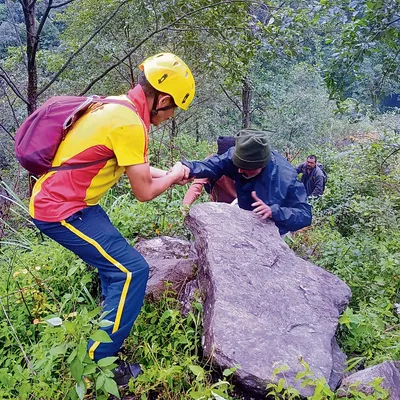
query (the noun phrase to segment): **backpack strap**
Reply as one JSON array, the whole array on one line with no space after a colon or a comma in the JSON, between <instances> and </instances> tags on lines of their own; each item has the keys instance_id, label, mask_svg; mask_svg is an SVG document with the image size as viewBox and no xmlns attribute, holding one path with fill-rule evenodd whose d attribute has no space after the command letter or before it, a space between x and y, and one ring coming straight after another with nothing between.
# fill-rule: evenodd
<instances>
[{"instance_id":1,"label":"backpack strap","mask_svg":"<svg viewBox=\"0 0 400 400\"><path fill-rule=\"evenodd\" d=\"M130 108L137 113L137 109L135 105L129 100L123 100L104 98L99 98L93 97L93 103L112 104L117 104L122 105L126 107Z\"/></svg>"},{"instance_id":2,"label":"backpack strap","mask_svg":"<svg viewBox=\"0 0 400 400\"><path fill-rule=\"evenodd\" d=\"M122 105L131 109L138 115L137 109L134 104L129 101L130 100L125 100L111 99L94 95L89 97L77 108L73 112L63 123L63 129L66 133L71 129L73 125L92 104L100 103L101 104L115 104Z\"/></svg>"},{"instance_id":3,"label":"backpack strap","mask_svg":"<svg viewBox=\"0 0 400 400\"><path fill-rule=\"evenodd\" d=\"M114 156L110 157L104 158L97 160L90 162L82 163L71 165L64 165L53 167L52 167L47 171L49 172L61 170L72 170L79 169L87 167L101 163L109 160L115 157L112 157Z\"/></svg>"}]
</instances>

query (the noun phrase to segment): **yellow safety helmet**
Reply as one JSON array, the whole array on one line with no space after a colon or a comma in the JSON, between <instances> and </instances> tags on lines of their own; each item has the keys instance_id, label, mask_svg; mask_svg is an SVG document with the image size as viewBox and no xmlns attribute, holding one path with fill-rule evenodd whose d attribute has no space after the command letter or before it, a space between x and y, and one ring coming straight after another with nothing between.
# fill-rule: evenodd
<instances>
[{"instance_id":1,"label":"yellow safety helmet","mask_svg":"<svg viewBox=\"0 0 400 400\"><path fill-rule=\"evenodd\" d=\"M139 65L140 70L144 72L146 78L151 85L158 91L168 94L173 98L176 105L186 111L194 98L195 90L195 82L192 74L188 66L178 57L171 53L161 53L146 59L143 63Z\"/></svg>"}]
</instances>

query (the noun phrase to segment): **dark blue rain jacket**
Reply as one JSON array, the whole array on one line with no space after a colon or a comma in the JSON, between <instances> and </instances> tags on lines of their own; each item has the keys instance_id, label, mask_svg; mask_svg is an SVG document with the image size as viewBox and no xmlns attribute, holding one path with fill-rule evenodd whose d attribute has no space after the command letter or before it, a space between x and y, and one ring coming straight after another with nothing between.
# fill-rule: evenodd
<instances>
[{"instance_id":1,"label":"dark blue rain jacket","mask_svg":"<svg viewBox=\"0 0 400 400\"><path fill-rule=\"evenodd\" d=\"M291 231L295 231L311 224L312 216L311 207L307 202L307 195L303 184L297 180L297 173L295 168L280 155L276 152L272 150L271 159L260 174L250 179L246 179L238 172L238 168L233 164L232 159L235 149L231 148L225 153L221 155L215 155L203 161L190 161L183 160L182 163L191 169L190 177L203 178L208 178L216 182L221 176L225 175L234 180L238 198L239 207L246 210L254 210L251 204L255 202L251 194L254 190L258 197L266 203L272 209L272 219L277 226L281 235Z\"/></svg>"}]
</instances>

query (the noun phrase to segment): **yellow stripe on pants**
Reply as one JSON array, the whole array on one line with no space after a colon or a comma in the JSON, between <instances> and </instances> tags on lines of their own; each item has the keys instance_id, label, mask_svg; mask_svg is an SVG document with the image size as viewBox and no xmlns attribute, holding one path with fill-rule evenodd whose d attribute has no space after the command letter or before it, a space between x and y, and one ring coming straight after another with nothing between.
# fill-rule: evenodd
<instances>
[{"instance_id":1,"label":"yellow stripe on pants","mask_svg":"<svg viewBox=\"0 0 400 400\"><path fill-rule=\"evenodd\" d=\"M128 290L132 277L132 273L129 271L121 264L112 257L103 249L101 245L94 240L88 236L81 232L73 226L62 219L61 224L82 239L94 246L99 252L105 258L116 267L127 275L126 279L121 295L112 332L113 333L117 331L119 327L123 310L125 303ZM94 352L98 346L99 346L100 342L94 342L89 351L89 355L92 360L94 357Z\"/></svg>"}]
</instances>

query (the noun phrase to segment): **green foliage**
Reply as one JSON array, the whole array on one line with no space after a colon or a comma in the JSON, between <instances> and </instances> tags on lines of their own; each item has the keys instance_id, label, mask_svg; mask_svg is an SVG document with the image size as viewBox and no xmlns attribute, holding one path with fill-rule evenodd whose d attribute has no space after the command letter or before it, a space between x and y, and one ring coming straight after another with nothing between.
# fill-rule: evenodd
<instances>
[{"instance_id":1,"label":"green foliage","mask_svg":"<svg viewBox=\"0 0 400 400\"><path fill-rule=\"evenodd\" d=\"M134 326L133 332L128 341L126 348L134 354L134 359L139 360L144 367L144 373L129 383L129 391L142 399L147 399L152 394L157 394L158 398L179 399L231 399L228 392L233 386L227 381L219 380L213 384L210 369L201 362L199 351L201 342L202 330L201 326L202 308L199 302L195 303L193 309L185 318L179 312L179 303L171 295L172 293L167 290L159 303L145 303L144 308ZM223 371L225 377L231 375L235 369Z\"/></svg>"},{"instance_id":2,"label":"green foliage","mask_svg":"<svg viewBox=\"0 0 400 400\"><path fill-rule=\"evenodd\" d=\"M381 387L382 378L376 378L370 383L373 393L367 395L359 391L357 384L351 385L345 392L342 388L340 395L336 394L332 391L324 378L318 378L310 369L309 365L304 360L300 359L299 361L304 370L297 373L295 379L298 383L298 387L310 389L314 393L306 398L312 400L335 400L341 398L351 398L369 400L386 400L390 398L387 391ZM275 369L272 378L276 383L267 384L268 396L275 399L296 400L300 400L301 398L299 390L287 384L285 376L285 372L289 368L284 365Z\"/></svg>"},{"instance_id":3,"label":"green foliage","mask_svg":"<svg viewBox=\"0 0 400 400\"><path fill-rule=\"evenodd\" d=\"M333 122L336 118L334 111L335 107L328 94L317 71L305 63L293 65L289 62L284 63L266 62L263 52L255 64L251 75L252 81L257 82L257 89L254 101L260 109L254 112L253 120L255 125L270 131L269 135L271 142L276 149L284 150L288 145L294 154L300 149L307 147L312 143L313 146L324 145L333 141L338 137L338 131L333 129Z\"/></svg>"},{"instance_id":4,"label":"green foliage","mask_svg":"<svg viewBox=\"0 0 400 400\"><path fill-rule=\"evenodd\" d=\"M51 240L41 241L32 236L33 247L30 251L16 253L13 246L3 247L0 267L3 272L8 274L8 279L0 284L0 304L4 317L0 323L0 339L4 345L0 350L0 390L4 399L27 399L34 394L34 398L49 399L63 398L68 393L70 399L83 399L86 394L91 393L100 399L106 399L108 394L119 395L111 370L115 367L115 357L103 359L95 363L87 355L87 345L89 338L103 342L110 341L109 336L98 328L110 325L105 314L100 314L101 309L96 306L99 300L91 285L95 273L87 268L83 262ZM153 391L169 393L171 397L177 399L186 394L187 398L195 399L204 396L211 399L230 399L228 392L232 387L228 381L212 381L211 372L202 362L199 352L201 337L201 304L196 303L193 311L183 318L179 312L179 304L168 290L160 303L146 303L130 337L126 342L125 351L129 351L144 367L145 373L130 383L130 391L142 394L142 398ZM229 376L234 370L226 370L224 376Z\"/></svg>"},{"instance_id":5,"label":"green foliage","mask_svg":"<svg viewBox=\"0 0 400 400\"><path fill-rule=\"evenodd\" d=\"M150 202L142 203L135 199L131 193L117 197L109 198L113 195L109 194L103 201L103 205L107 202L112 204L105 206L111 220L124 237L133 239L142 238L149 238L160 235L179 236L187 236L189 233L186 229L183 223L183 216L180 212L180 207L182 199L184 195L184 189L178 188L173 188Z\"/></svg>"},{"instance_id":6,"label":"green foliage","mask_svg":"<svg viewBox=\"0 0 400 400\"><path fill-rule=\"evenodd\" d=\"M312 249L311 259L317 264L339 276L350 286L352 293L350 306L340 319L341 326L340 339L342 348L357 361L370 366L386 360L397 359L400 355L398 341L400 317L396 306L400 301L399 297L400 237L399 233L400 201L399 191L400 183L399 159L395 150L399 147L398 136L387 135L378 140L355 144L340 153L336 152L326 155L329 178L326 191L323 197L314 202L314 229L303 233L294 241L301 240L303 244L296 248L301 251ZM303 253L309 256L309 250Z\"/></svg>"},{"instance_id":7,"label":"green foliage","mask_svg":"<svg viewBox=\"0 0 400 400\"><path fill-rule=\"evenodd\" d=\"M379 106L378 101L385 94L392 93L393 89L399 85L397 59L399 48L398 38L399 34L398 16L399 10L399 4L396 0L388 1L369 1L364 0L342 1L334 1L324 0L316 3L314 9L315 15L326 28L326 32L331 32L323 39L326 45L331 49L330 58L326 60L325 80L329 89L338 99L353 94L361 100L366 100L365 92L369 93L367 98L372 105ZM337 35L331 34L333 28Z\"/></svg>"}]
</instances>

